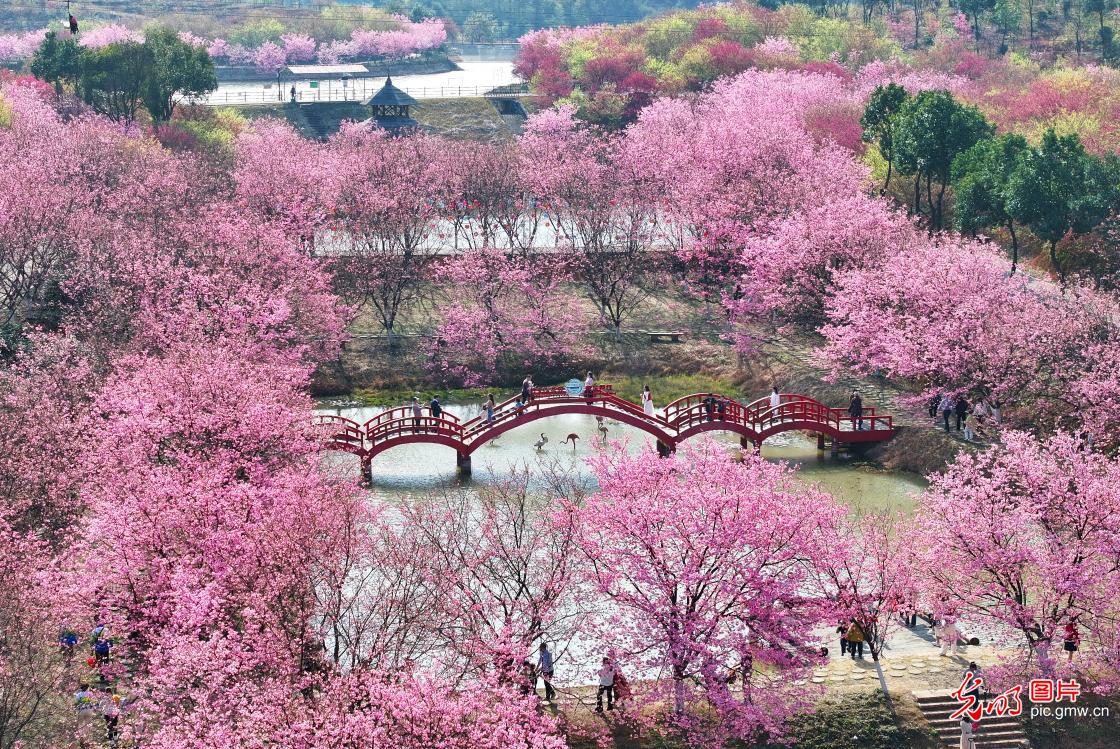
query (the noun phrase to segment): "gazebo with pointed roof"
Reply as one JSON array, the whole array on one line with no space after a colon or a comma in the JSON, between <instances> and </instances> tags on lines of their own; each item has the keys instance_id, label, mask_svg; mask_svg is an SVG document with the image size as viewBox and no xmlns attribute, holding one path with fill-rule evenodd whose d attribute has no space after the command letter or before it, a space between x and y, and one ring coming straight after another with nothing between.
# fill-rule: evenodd
<instances>
[{"instance_id":1,"label":"gazebo with pointed roof","mask_svg":"<svg viewBox=\"0 0 1120 749\"><path fill-rule=\"evenodd\" d=\"M420 105L418 101L392 83L391 76L387 76L384 86L364 103L370 108L373 121L380 127L392 133L415 128L419 126L416 120L411 117L409 108Z\"/></svg>"}]
</instances>

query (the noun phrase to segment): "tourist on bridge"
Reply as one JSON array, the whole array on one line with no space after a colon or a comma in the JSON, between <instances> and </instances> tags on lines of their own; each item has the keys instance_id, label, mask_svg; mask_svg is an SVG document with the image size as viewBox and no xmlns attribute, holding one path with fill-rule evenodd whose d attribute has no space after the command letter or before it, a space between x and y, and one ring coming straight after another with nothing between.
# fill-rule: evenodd
<instances>
[{"instance_id":1,"label":"tourist on bridge","mask_svg":"<svg viewBox=\"0 0 1120 749\"><path fill-rule=\"evenodd\" d=\"M961 395L956 400L954 406L954 410L956 417L956 431L962 431L962 427L967 419L969 411L969 404L965 396Z\"/></svg>"},{"instance_id":2,"label":"tourist on bridge","mask_svg":"<svg viewBox=\"0 0 1120 749\"><path fill-rule=\"evenodd\" d=\"M443 411L438 396L433 396L429 405L429 409L432 417L437 420L441 418ZM438 428L438 421L436 427Z\"/></svg>"},{"instance_id":3,"label":"tourist on bridge","mask_svg":"<svg viewBox=\"0 0 1120 749\"><path fill-rule=\"evenodd\" d=\"M714 419L714 415L716 399L713 395L709 394L703 400L706 416L708 421L712 421Z\"/></svg>"},{"instance_id":4,"label":"tourist on bridge","mask_svg":"<svg viewBox=\"0 0 1120 749\"><path fill-rule=\"evenodd\" d=\"M727 405L727 399L722 397L717 400L716 407L717 416L719 420L725 420L725 413Z\"/></svg>"},{"instance_id":5,"label":"tourist on bridge","mask_svg":"<svg viewBox=\"0 0 1120 749\"><path fill-rule=\"evenodd\" d=\"M615 695L614 685L615 675L615 667L609 657L603 657L602 661L602 665L598 672L599 682L598 680L597 703L596 712L603 712L603 698L606 694L607 702L607 710L613 710Z\"/></svg>"},{"instance_id":6,"label":"tourist on bridge","mask_svg":"<svg viewBox=\"0 0 1120 749\"><path fill-rule=\"evenodd\" d=\"M771 393L769 397L769 402L771 410L779 408L781 404L781 395L777 385L773 385Z\"/></svg>"},{"instance_id":7,"label":"tourist on bridge","mask_svg":"<svg viewBox=\"0 0 1120 749\"><path fill-rule=\"evenodd\" d=\"M588 371L584 382L584 386L582 394L583 397L590 398L594 396L594 387L595 381L591 371Z\"/></svg>"},{"instance_id":8,"label":"tourist on bridge","mask_svg":"<svg viewBox=\"0 0 1120 749\"><path fill-rule=\"evenodd\" d=\"M532 391L534 386L531 375L527 375L523 381L521 391L521 399L525 405L531 403Z\"/></svg>"},{"instance_id":9,"label":"tourist on bridge","mask_svg":"<svg viewBox=\"0 0 1120 749\"><path fill-rule=\"evenodd\" d=\"M941 397L938 409L942 415L944 424L944 428L946 432L950 431L949 419L953 409L953 401L947 393Z\"/></svg>"},{"instance_id":10,"label":"tourist on bridge","mask_svg":"<svg viewBox=\"0 0 1120 749\"><path fill-rule=\"evenodd\" d=\"M552 681L554 672L554 662L553 655L548 648L546 643L541 643L539 651L537 667L544 684L545 694L546 701L552 702L555 698L555 691L552 685Z\"/></svg>"},{"instance_id":11,"label":"tourist on bridge","mask_svg":"<svg viewBox=\"0 0 1120 749\"><path fill-rule=\"evenodd\" d=\"M423 414L423 410L418 397L414 396L411 403L411 408L414 420L414 427L416 431L421 431L421 427Z\"/></svg>"},{"instance_id":12,"label":"tourist on bridge","mask_svg":"<svg viewBox=\"0 0 1120 749\"><path fill-rule=\"evenodd\" d=\"M486 422L489 423L493 421L496 408L496 402L493 393L489 393L484 407L486 415Z\"/></svg>"},{"instance_id":13,"label":"tourist on bridge","mask_svg":"<svg viewBox=\"0 0 1120 749\"><path fill-rule=\"evenodd\" d=\"M851 395L848 411L853 420L854 428L858 431L863 429L863 422L862 418L863 410L862 398L857 391L853 391Z\"/></svg>"},{"instance_id":14,"label":"tourist on bridge","mask_svg":"<svg viewBox=\"0 0 1120 749\"><path fill-rule=\"evenodd\" d=\"M645 385L641 394L641 398L643 411L646 416L651 417L655 416L655 409L650 389L649 384Z\"/></svg>"}]
</instances>

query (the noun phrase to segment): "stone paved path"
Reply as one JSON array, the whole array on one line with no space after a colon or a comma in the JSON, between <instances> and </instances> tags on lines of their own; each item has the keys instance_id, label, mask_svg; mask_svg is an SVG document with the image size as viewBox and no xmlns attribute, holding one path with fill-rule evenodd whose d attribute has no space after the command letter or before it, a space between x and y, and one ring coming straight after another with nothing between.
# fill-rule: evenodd
<instances>
[{"instance_id":1,"label":"stone paved path","mask_svg":"<svg viewBox=\"0 0 1120 749\"><path fill-rule=\"evenodd\" d=\"M930 627L920 619L918 626L913 629L900 629L893 633L884 649L880 662L883 682L890 693L895 694L916 690L953 689L959 685L970 660L977 662L982 668L993 664L998 656L995 648L988 646L959 646L958 656L940 656L940 647L935 645ZM812 678L814 683L826 686L831 691L848 691L871 690L881 687L879 670L866 649L864 660L839 655L839 640L834 636L828 643L830 654L828 663L816 669Z\"/></svg>"}]
</instances>

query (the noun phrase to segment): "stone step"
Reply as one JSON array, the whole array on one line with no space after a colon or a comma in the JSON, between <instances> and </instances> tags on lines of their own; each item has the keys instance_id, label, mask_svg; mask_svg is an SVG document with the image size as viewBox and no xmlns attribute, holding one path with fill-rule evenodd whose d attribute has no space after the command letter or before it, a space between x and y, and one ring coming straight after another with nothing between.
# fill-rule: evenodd
<instances>
[{"instance_id":1,"label":"stone step","mask_svg":"<svg viewBox=\"0 0 1120 749\"><path fill-rule=\"evenodd\" d=\"M978 738L982 737L986 739L995 740L1014 738L1019 740L1025 736L1021 726L1009 726L996 727L986 726L982 722L980 728L973 734ZM947 728L940 728L935 731L943 738L959 738L961 732L959 726L951 729Z\"/></svg>"},{"instance_id":2,"label":"stone step","mask_svg":"<svg viewBox=\"0 0 1120 749\"><path fill-rule=\"evenodd\" d=\"M1008 728L1021 728L1017 718L1007 716L1003 717L989 716L980 720L981 730L1002 730ZM959 719L951 719L947 717L935 717L923 712L925 718L935 730L948 730L959 731Z\"/></svg>"},{"instance_id":3,"label":"stone step","mask_svg":"<svg viewBox=\"0 0 1120 749\"><path fill-rule=\"evenodd\" d=\"M959 746L961 732L959 719L952 719L948 717L959 708L961 703L952 697L950 690L933 690L925 691L917 690L912 693L925 720L945 744L951 747ZM990 716L982 719L974 736L975 749L1022 749L1030 745L1018 718L1010 716Z\"/></svg>"}]
</instances>

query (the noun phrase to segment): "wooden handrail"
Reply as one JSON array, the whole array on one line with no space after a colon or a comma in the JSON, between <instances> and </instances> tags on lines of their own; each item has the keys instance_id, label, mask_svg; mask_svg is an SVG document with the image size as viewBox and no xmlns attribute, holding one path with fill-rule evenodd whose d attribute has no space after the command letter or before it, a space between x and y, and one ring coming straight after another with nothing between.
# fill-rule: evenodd
<instances>
[{"instance_id":1,"label":"wooden handrail","mask_svg":"<svg viewBox=\"0 0 1120 749\"><path fill-rule=\"evenodd\" d=\"M398 438L428 436L448 439L469 453L478 442L489 439L488 433L496 427L504 427L524 413L580 411L564 407L573 406L618 412L656 427L670 439L707 422L720 421L739 425L756 434L771 433L775 426L795 422L805 429L817 424L840 433L857 431L857 419L844 408L833 408L802 394L783 394L779 406L771 407L769 395L746 404L716 393L695 393L672 401L658 414L647 416L641 406L617 395L609 384L594 385L589 395L570 395L563 386L534 387L528 403L516 408L520 393L496 405L493 419L488 421L484 412L465 421L445 410L439 418L426 414L414 417L411 405L392 407L361 424L345 417L325 414L316 416L313 423L333 430L328 440L331 445L352 451L356 448L367 454L375 447ZM874 407L866 407L859 419L869 432L893 432L893 417L878 414Z\"/></svg>"}]
</instances>

